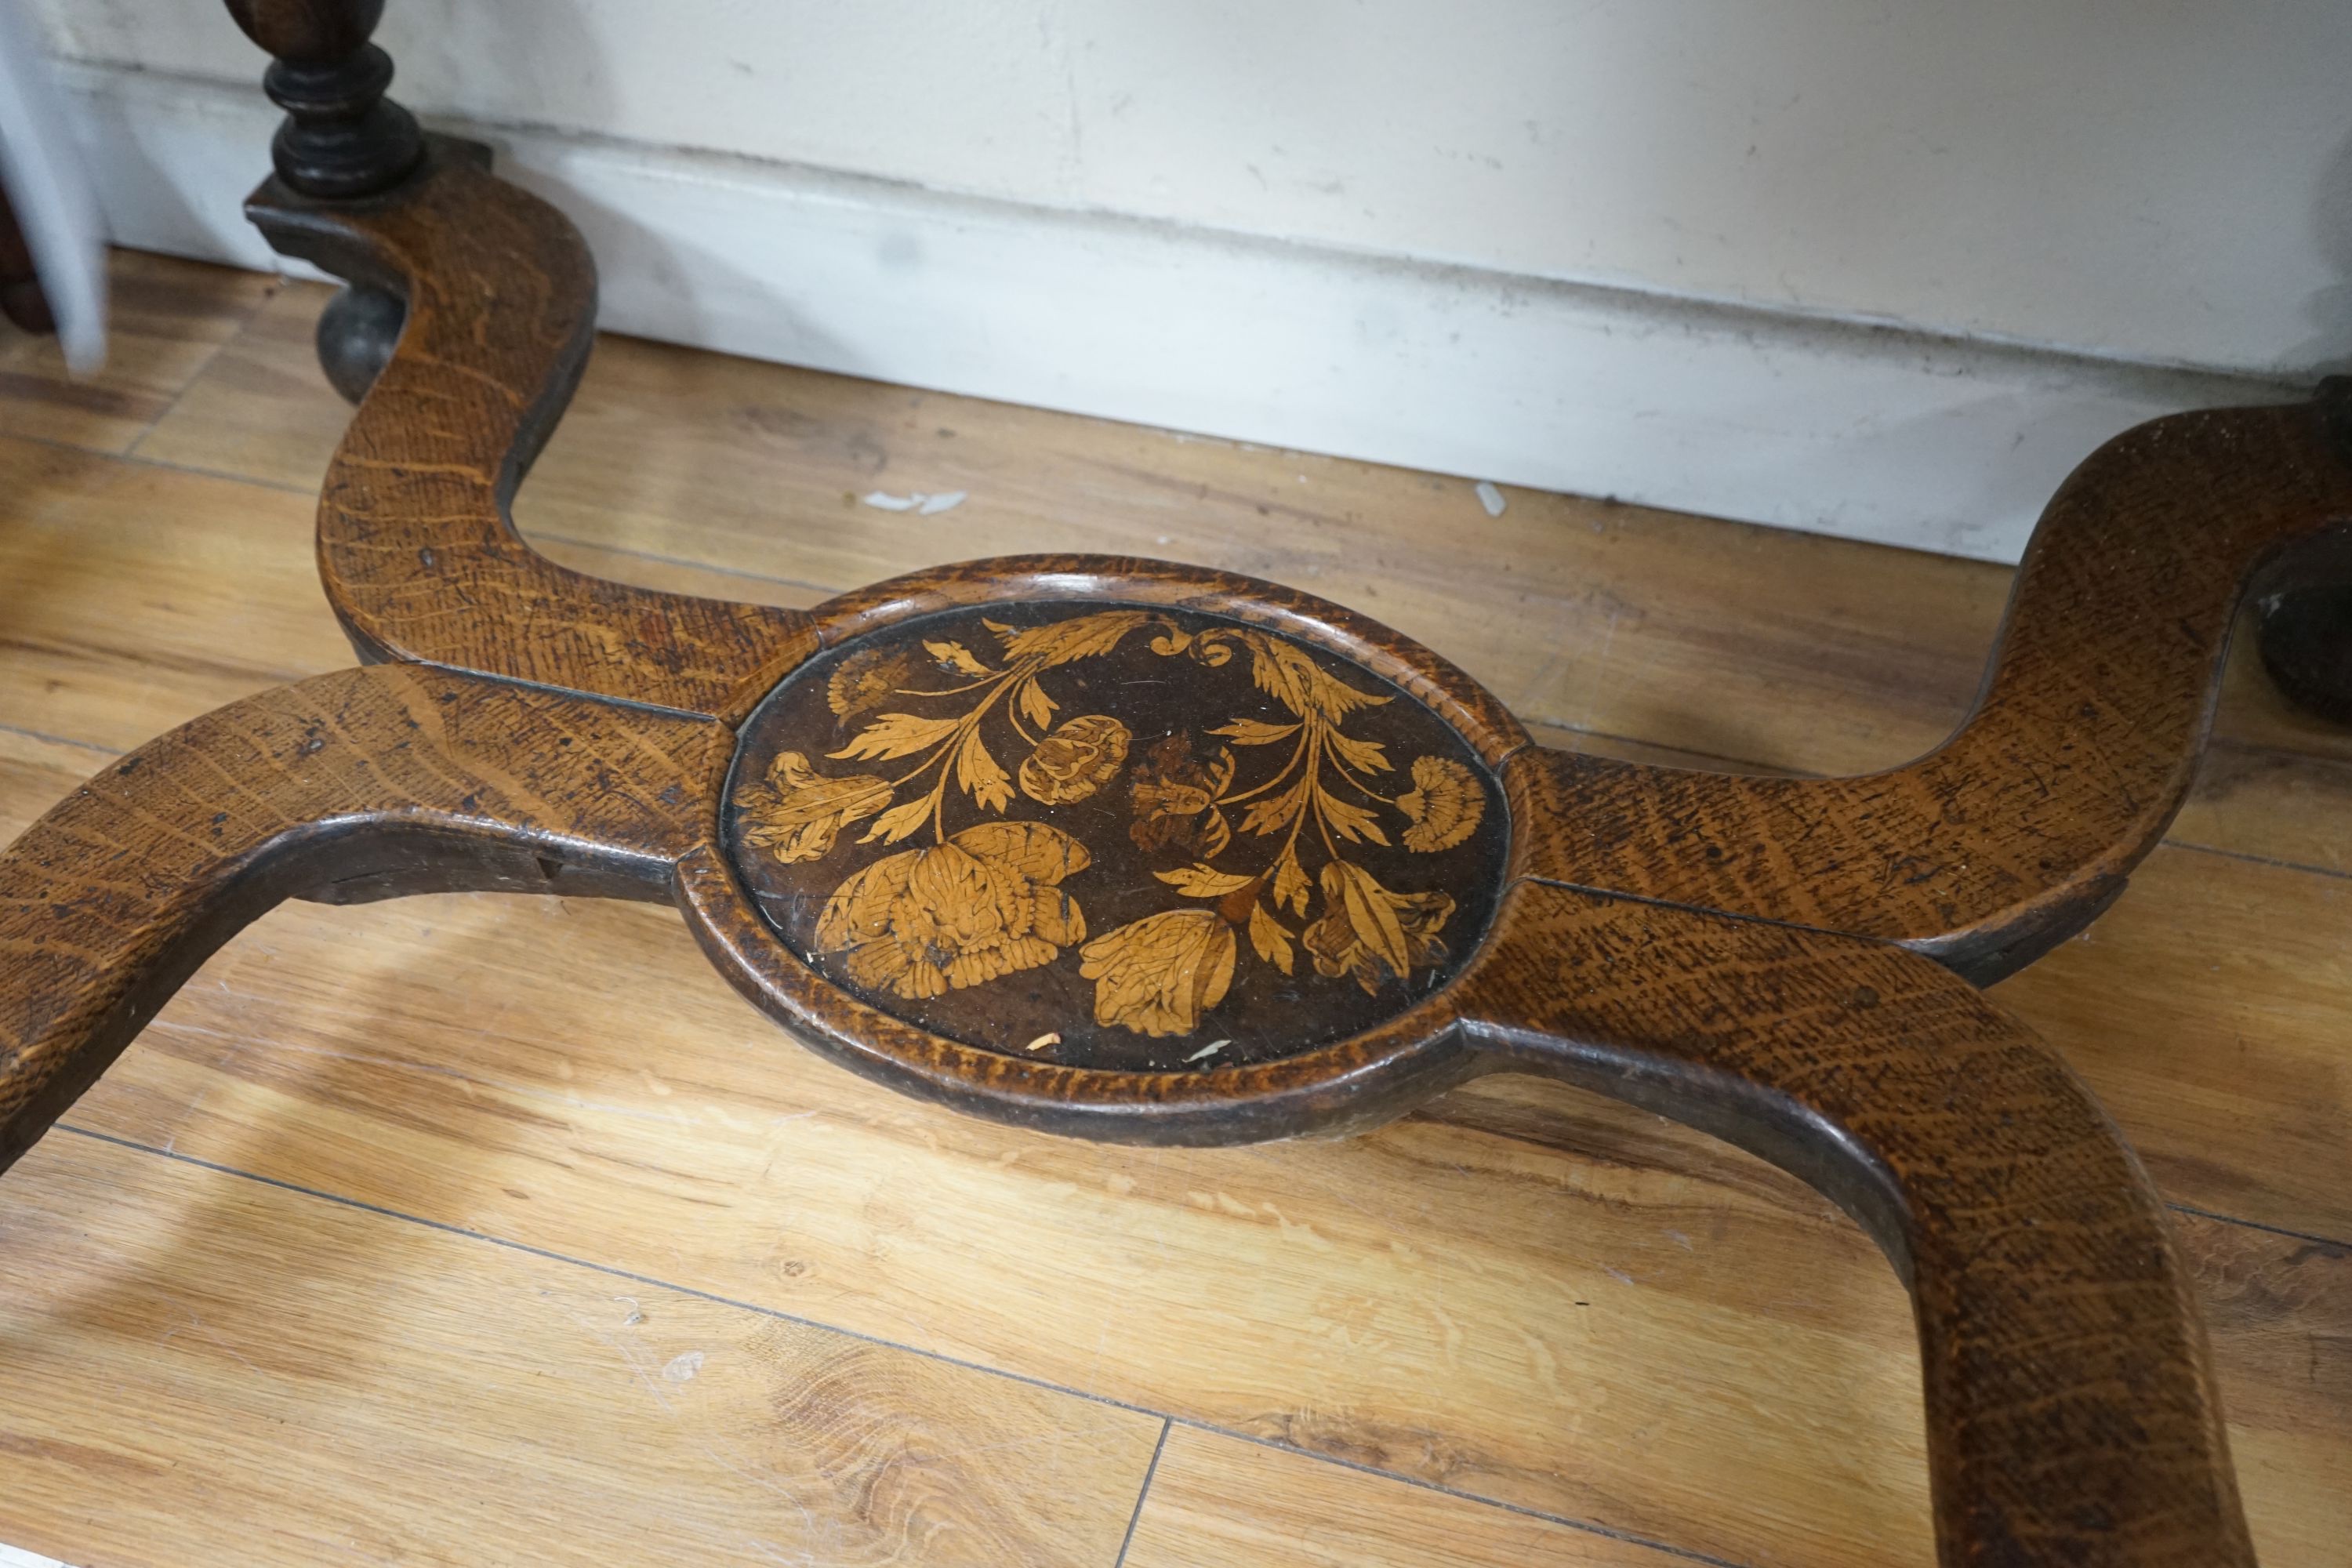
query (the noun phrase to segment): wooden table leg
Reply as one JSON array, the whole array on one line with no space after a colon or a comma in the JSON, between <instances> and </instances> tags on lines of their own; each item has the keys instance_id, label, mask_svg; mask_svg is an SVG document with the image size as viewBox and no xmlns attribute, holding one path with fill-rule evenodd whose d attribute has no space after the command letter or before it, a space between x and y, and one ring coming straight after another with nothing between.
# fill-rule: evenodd
<instances>
[{"instance_id":1,"label":"wooden table leg","mask_svg":"<svg viewBox=\"0 0 2352 1568\"><path fill-rule=\"evenodd\" d=\"M413 666L350 670L274 689L199 718L116 762L42 817L0 857L0 944L8 981L0 990L0 1170L15 1161L109 1065L174 990L229 936L284 898L346 884L362 892L477 888L559 889L567 871L590 877L595 889L666 898L674 863L704 832L699 806L730 751L729 734L715 723Z\"/></svg>"},{"instance_id":2,"label":"wooden table leg","mask_svg":"<svg viewBox=\"0 0 2352 1568\"><path fill-rule=\"evenodd\" d=\"M1839 1202L1871 1232L1910 1285L1920 1341L1940 1562L2019 1568L2223 1568L2253 1563L2193 1294L2163 1207L2133 1154L2080 1080L2020 1023L1932 961L1879 943L1522 882L1507 902L1493 952L1464 982L1458 1005L1467 1031L1517 1067L1559 1077L1688 1122L1780 1164Z\"/></svg>"}]
</instances>

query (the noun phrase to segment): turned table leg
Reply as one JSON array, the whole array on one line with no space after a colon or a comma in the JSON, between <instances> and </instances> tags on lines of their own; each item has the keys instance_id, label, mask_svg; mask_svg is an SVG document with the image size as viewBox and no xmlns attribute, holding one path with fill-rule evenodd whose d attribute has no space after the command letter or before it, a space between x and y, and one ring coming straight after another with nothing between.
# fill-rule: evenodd
<instances>
[{"instance_id":1,"label":"turned table leg","mask_svg":"<svg viewBox=\"0 0 2352 1568\"><path fill-rule=\"evenodd\" d=\"M390 55L369 39L381 16L383 0L229 0L228 8L242 29L274 58L265 76L265 90L288 114L271 142L277 177L290 190L309 197L337 201L380 194L415 173L425 157L425 140L412 114L383 95L394 74ZM359 282L346 287L320 315L317 329L317 353L331 383L347 401L357 403L387 363L404 322L405 302L391 291Z\"/></svg>"}]
</instances>

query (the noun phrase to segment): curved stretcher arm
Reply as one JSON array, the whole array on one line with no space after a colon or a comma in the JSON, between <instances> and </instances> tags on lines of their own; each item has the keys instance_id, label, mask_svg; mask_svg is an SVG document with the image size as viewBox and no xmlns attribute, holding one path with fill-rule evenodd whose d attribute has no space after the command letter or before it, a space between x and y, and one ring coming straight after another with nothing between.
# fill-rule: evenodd
<instances>
[{"instance_id":1,"label":"curved stretcher arm","mask_svg":"<svg viewBox=\"0 0 2352 1568\"><path fill-rule=\"evenodd\" d=\"M2088 458L2055 494L2031 542L1976 710L1940 749L1899 770L1849 778L1786 779L1685 773L1532 748L1509 768L1517 820L1535 826L1526 872L1550 880L1882 938L1927 953L1981 984L2018 969L2097 915L2166 828L2188 791L2207 733L2233 616L2243 596L2290 559L2299 583L2343 575L2352 557L2352 445L2339 422L2342 394L2313 405L2210 411L2161 418L2122 435Z\"/></svg>"},{"instance_id":2,"label":"curved stretcher arm","mask_svg":"<svg viewBox=\"0 0 2352 1568\"><path fill-rule=\"evenodd\" d=\"M248 202L247 214L278 249L405 300L405 324L391 358L359 406L323 484L317 531L320 572L330 601L363 658L423 661L734 720L814 645L801 613L649 591L573 572L539 557L512 528L509 507L518 485L569 402L588 357L595 314L594 265L577 230L553 207L489 174L466 144L434 139L425 166L384 196L363 201L316 202L269 181Z\"/></svg>"},{"instance_id":3,"label":"curved stretcher arm","mask_svg":"<svg viewBox=\"0 0 2352 1568\"><path fill-rule=\"evenodd\" d=\"M1696 1125L1784 1166L1838 1201L1872 1233L1910 1284L1922 1356L1936 1524L1943 1563L2083 1568L2243 1568L2252 1563L2199 1320L2167 1217L2136 1160L2078 1079L2027 1030L1955 976L1924 959L1881 943L1522 883L1507 904L1492 955L1464 979L1458 1006L1469 1034L1515 1061Z\"/></svg>"},{"instance_id":4,"label":"curved stretcher arm","mask_svg":"<svg viewBox=\"0 0 2352 1568\"><path fill-rule=\"evenodd\" d=\"M412 666L350 670L274 689L198 718L112 764L42 817L0 857L0 949L8 980L0 989L0 1170L44 1133L201 963L236 931L283 899L352 879L396 889L562 887L566 872L585 874L598 892L638 885L650 899L667 897L673 864L698 836L700 809L730 740L719 724Z\"/></svg>"}]
</instances>

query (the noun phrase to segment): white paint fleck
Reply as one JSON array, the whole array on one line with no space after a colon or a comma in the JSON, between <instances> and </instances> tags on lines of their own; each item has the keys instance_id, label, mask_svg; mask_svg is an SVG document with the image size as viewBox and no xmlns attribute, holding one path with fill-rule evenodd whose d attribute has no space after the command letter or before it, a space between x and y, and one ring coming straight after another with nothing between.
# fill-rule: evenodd
<instances>
[{"instance_id":1,"label":"white paint fleck","mask_svg":"<svg viewBox=\"0 0 2352 1568\"><path fill-rule=\"evenodd\" d=\"M1233 1042L1228 1038L1223 1038L1213 1042L1184 1059L1188 1062L1200 1061L1216 1053Z\"/></svg>"},{"instance_id":2,"label":"white paint fleck","mask_svg":"<svg viewBox=\"0 0 2352 1568\"><path fill-rule=\"evenodd\" d=\"M1481 480L1475 484L1475 492L1482 508L1490 518L1498 518L1505 512L1507 505L1506 498L1498 487L1490 481Z\"/></svg>"},{"instance_id":3,"label":"white paint fleck","mask_svg":"<svg viewBox=\"0 0 2352 1568\"><path fill-rule=\"evenodd\" d=\"M700 1371L706 1361L706 1352L693 1351L677 1355L664 1366L661 1376L668 1383L681 1384L691 1381Z\"/></svg>"},{"instance_id":4,"label":"white paint fleck","mask_svg":"<svg viewBox=\"0 0 2352 1568\"><path fill-rule=\"evenodd\" d=\"M912 492L902 496L877 490L861 497L862 504L879 510L894 512L914 511L922 516L936 515L954 509L966 500L968 492L959 491L932 493Z\"/></svg>"}]
</instances>

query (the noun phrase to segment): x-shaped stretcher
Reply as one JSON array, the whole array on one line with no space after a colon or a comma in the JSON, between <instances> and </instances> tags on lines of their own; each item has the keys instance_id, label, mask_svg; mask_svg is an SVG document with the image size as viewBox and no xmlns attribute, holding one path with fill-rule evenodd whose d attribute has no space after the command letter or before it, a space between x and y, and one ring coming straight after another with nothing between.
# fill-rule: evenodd
<instances>
[{"instance_id":1,"label":"x-shaped stretcher","mask_svg":"<svg viewBox=\"0 0 2352 1568\"><path fill-rule=\"evenodd\" d=\"M672 900L727 980L792 1034L859 1072L940 1103L1052 1132L1142 1143L1228 1143L1368 1127L1486 1071L1548 1073L1678 1119L1781 1164L1843 1205L1910 1284L1922 1353L1937 1530L1945 1563L2220 1565L2252 1562L2190 1286L2160 1202L2116 1128L2061 1059L1977 988L2029 963L2103 910L2180 805L2203 742L2233 615L2246 595L2346 580L2352 500L2352 399L2185 414L2131 430L2088 458L2053 499L2029 549L1976 709L1942 747L1904 768L1851 778L1757 778L1645 766L1546 749L1468 676L1413 642L1339 606L1255 579L1140 559L1045 555L968 563L892 580L801 612L662 594L575 574L537 556L510 526L508 503L580 377L594 325L593 259L560 213L491 175L478 148L430 138L389 186L352 195L266 183L248 209L276 246L352 281L321 333L331 369L362 400L323 482L317 547L325 590L363 663L228 705L109 765L0 858L0 1165L38 1139L213 950L276 901L488 889Z\"/></svg>"}]
</instances>

